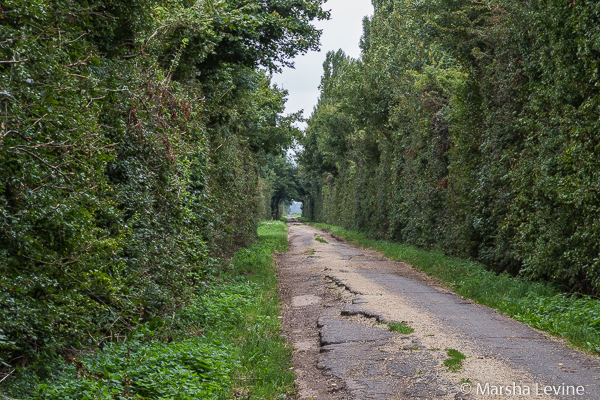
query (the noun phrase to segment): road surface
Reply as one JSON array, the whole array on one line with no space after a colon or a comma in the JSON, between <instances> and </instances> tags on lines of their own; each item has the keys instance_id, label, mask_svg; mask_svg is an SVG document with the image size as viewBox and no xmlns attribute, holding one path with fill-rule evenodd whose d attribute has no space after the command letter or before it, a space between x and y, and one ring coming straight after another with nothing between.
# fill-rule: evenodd
<instances>
[{"instance_id":1,"label":"road surface","mask_svg":"<svg viewBox=\"0 0 600 400\"><path fill-rule=\"evenodd\" d=\"M559 341L509 318L500 313L461 297L437 284L435 280L406 264L388 260L378 253L349 245L325 232L290 219L288 223L290 247L288 252L278 256L280 291L284 301L283 318L284 331L294 349L293 361L297 376L298 399L303 400L358 399L600 399L600 361L568 347ZM459 372L452 372L442 363L448 358L446 349L454 349L467 356ZM387 330L389 322L404 322L415 330L409 335Z\"/></svg>"}]
</instances>

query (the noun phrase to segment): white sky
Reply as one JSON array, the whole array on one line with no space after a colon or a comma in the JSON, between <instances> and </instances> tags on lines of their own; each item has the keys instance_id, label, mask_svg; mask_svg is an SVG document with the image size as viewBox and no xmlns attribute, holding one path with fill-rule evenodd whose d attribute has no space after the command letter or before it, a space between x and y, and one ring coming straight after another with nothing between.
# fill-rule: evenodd
<instances>
[{"instance_id":1,"label":"white sky","mask_svg":"<svg viewBox=\"0 0 600 400\"><path fill-rule=\"evenodd\" d=\"M357 59L360 55L359 42L362 32L362 21L365 15L373 15L373 7L370 0L329 0L323 8L331 11L331 19L327 21L319 21L314 25L323 31L321 38L321 52L311 52L303 56L295 57L295 69L285 68L282 73L273 76L273 82L287 89L289 93L286 105L286 115L304 109L304 117L308 118L317 102L319 94L318 86L323 72L323 64L327 52L331 50L336 51L342 48L347 55Z\"/></svg>"}]
</instances>

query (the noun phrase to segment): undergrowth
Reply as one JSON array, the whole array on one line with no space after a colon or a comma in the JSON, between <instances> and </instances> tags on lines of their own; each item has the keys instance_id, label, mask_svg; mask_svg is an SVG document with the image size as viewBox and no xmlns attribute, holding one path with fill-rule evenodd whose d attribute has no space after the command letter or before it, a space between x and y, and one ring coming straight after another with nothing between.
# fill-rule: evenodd
<instances>
[{"instance_id":1,"label":"undergrowth","mask_svg":"<svg viewBox=\"0 0 600 400\"><path fill-rule=\"evenodd\" d=\"M50 400L87 399L175 399L179 400L241 398L273 399L293 395L294 374L290 369L291 350L280 335L277 281L272 253L287 250L287 227L279 221L260 224L258 231L259 240L249 248L239 250L232 261L230 270L216 274L209 280L201 284L193 301L167 320L157 318L140 325L124 343L108 343L98 352L78 352L62 359L47 360L36 368L17 370L0 385L0 393L18 399Z\"/></svg>"},{"instance_id":2,"label":"undergrowth","mask_svg":"<svg viewBox=\"0 0 600 400\"><path fill-rule=\"evenodd\" d=\"M327 244L328 242L321 236L315 233L315 240L319 242Z\"/></svg>"},{"instance_id":3,"label":"undergrowth","mask_svg":"<svg viewBox=\"0 0 600 400\"><path fill-rule=\"evenodd\" d=\"M600 355L600 301L589 296L561 293L549 282L536 282L521 277L495 273L486 269L484 265L476 262L450 257L438 251L427 251L403 244L371 239L361 232L350 231L340 227L321 223L314 223L301 219L317 229L328 229L333 235L341 237L353 244L376 250L392 260L406 262L432 276L439 278L442 283L450 287L458 294L497 310L526 324L565 339L573 346Z\"/></svg>"}]
</instances>

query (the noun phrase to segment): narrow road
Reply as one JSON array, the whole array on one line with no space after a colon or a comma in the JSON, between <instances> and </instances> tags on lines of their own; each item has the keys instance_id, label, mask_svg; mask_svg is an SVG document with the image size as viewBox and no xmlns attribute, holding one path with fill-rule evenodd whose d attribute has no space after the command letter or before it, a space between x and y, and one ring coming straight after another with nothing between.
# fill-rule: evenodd
<instances>
[{"instance_id":1,"label":"narrow road","mask_svg":"<svg viewBox=\"0 0 600 400\"><path fill-rule=\"evenodd\" d=\"M581 353L544 334L506 317L502 314L463 298L436 284L435 280L405 264L388 260L378 253L349 245L327 233L288 219L290 250L278 257L280 292L284 300L283 319L284 331L294 349L293 361L297 376L299 400L365 399L600 399L600 360ZM445 349L454 349L467 356L459 372L451 372L442 364L448 357ZM388 322L404 322L415 330L409 335L387 330Z\"/></svg>"}]
</instances>

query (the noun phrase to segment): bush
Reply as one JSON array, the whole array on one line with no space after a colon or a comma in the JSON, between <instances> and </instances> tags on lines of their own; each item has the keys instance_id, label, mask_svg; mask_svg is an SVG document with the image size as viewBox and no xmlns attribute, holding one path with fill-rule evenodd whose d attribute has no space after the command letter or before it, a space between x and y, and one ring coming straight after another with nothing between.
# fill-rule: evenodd
<instances>
[{"instance_id":1,"label":"bush","mask_svg":"<svg viewBox=\"0 0 600 400\"><path fill-rule=\"evenodd\" d=\"M196 290L238 248L255 240L259 216L272 201L261 193L261 169L268 155L280 159L298 131L291 126L298 116L283 117L286 92L272 85L268 74L258 66L275 69L297 53L316 48L320 34L310 21L327 17L319 1L299 1L276 5L253 1L240 8L237 2L126 0L99 1L53 0L6 0L0 8L0 48L0 316L0 371L69 353L72 349L99 348L107 341L126 341L131 330L153 318L170 316L191 299Z\"/></svg>"}]
</instances>

